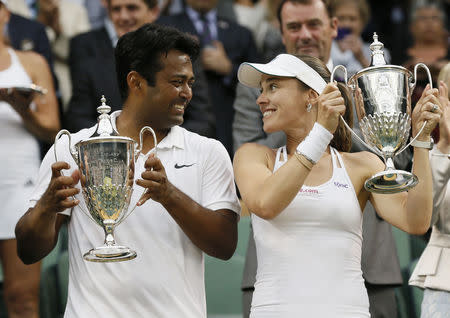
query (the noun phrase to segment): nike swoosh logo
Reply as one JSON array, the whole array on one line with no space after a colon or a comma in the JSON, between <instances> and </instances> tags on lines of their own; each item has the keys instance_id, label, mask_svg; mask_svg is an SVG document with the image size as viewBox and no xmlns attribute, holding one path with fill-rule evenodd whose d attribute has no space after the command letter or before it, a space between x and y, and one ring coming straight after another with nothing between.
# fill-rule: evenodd
<instances>
[{"instance_id":1,"label":"nike swoosh logo","mask_svg":"<svg viewBox=\"0 0 450 318\"><path fill-rule=\"evenodd\" d=\"M186 167L190 167L194 165L195 163L190 164L186 165L178 165L178 164L177 162L174 166L175 169L185 168Z\"/></svg>"}]
</instances>

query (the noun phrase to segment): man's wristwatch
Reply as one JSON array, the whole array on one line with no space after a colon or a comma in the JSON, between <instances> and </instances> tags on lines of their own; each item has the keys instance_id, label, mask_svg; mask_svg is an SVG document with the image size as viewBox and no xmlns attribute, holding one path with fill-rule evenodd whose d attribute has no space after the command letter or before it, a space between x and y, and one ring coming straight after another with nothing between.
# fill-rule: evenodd
<instances>
[{"instance_id":1,"label":"man's wristwatch","mask_svg":"<svg viewBox=\"0 0 450 318\"><path fill-rule=\"evenodd\" d=\"M425 148L431 150L433 148L434 142L432 138L430 138L430 141L422 141L414 140L411 144L411 146L419 148Z\"/></svg>"}]
</instances>

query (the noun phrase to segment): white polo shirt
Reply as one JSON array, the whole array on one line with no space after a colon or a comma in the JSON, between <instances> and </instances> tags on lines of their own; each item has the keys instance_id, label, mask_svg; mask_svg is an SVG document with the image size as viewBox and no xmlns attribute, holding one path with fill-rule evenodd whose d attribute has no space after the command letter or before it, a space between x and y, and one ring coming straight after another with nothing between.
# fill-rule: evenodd
<instances>
[{"instance_id":1,"label":"white polo shirt","mask_svg":"<svg viewBox=\"0 0 450 318\"><path fill-rule=\"evenodd\" d=\"M150 200L138 208L121 224L116 228L115 235L117 244L128 246L137 252L137 259L116 263L94 263L83 260L82 255L92 248L103 245L104 236L103 230L91 220L77 207L64 213L72 215L69 224L69 251L70 261L68 301L64 317L142 317L173 318L177 317L192 318L206 317L206 306L204 280L204 265L203 252L193 244L165 209L157 202ZM236 195L231 161L224 147L217 140L206 138L175 125L157 147L157 154L165 168L168 180L190 197L204 207L212 210L227 209L240 213L240 206ZM30 201L30 207L34 206L47 188L51 175L51 166L55 161L52 147L43 160L40 170L38 184ZM77 166L69 153L68 138L63 136L57 144L58 160L68 162L71 167L70 171L64 171L64 175L70 175ZM87 138L93 134L95 126L72 135L72 144ZM139 178L144 169L145 155L139 155L135 167L135 178ZM130 205L130 209L135 204L143 192L143 188L135 185ZM112 114L114 124L119 111ZM85 207L83 198L79 194L80 204Z\"/></svg>"}]
</instances>

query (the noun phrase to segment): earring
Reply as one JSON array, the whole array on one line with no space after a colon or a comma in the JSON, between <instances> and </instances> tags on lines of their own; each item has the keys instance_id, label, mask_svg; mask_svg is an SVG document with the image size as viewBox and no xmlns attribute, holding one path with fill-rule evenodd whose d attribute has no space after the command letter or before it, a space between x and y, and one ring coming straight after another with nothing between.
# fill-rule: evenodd
<instances>
[{"instance_id":1,"label":"earring","mask_svg":"<svg viewBox=\"0 0 450 318\"><path fill-rule=\"evenodd\" d=\"M312 108L312 104L310 103L308 103L306 109L307 112L310 112Z\"/></svg>"}]
</instances>

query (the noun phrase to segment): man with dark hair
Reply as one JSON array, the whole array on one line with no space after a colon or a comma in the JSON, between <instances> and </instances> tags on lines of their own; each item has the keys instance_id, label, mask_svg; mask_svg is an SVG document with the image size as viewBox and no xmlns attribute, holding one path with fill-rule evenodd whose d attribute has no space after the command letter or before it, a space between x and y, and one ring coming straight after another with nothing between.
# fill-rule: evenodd
<instances>
[{"instance_id":1,"label":"man with dark hair","mask_svg":"<svg viewBox=\"0 0 450 318\"><path fill-rule=\"evenodd\" d=\"M207 318L203 270L203 253L223 259L231 258L237 244L237 221L240 207L236 196L231 163L226 150L218 141L197 135L178 126L183 122L184 111L191 98L194 79L191 62L198 54L198 44L193 38L172 28L148 24L135 31L128 33L119 39L115 54L119 86L125 99L122 111L114 112L111 116L112 124L119 134L138 141L140 129L144 126L152 126L158 141L156 157L153 150L153 137L148 133L143 140L142 149L135 162L136 188L131 197L131 206L137 202L137 208L117 230L116 238L133 246L139 256L135 260L122 263L89 263L83 260L81 255L102 240L102 229L82 213L79 181L80 175L69 151L68 138L62 139L56 150L61 161L54 163L53 149L48 153L41 166L38 184L29 203L30 208L17 224L18 254L25 263L36 262L50 252L55 245L61 224L68 220L69 242L69 291L65 317L159 317ZM95 126L72 135L72 142L83 141L95 132ZM63 175L61 170L70 170Z\"/></svg>"},{"instance_id":2,"label":"man with dark hair","mask_svg":"<svg viewBox=\"0 0 450 318\"><path fill-rule=\"evenodd\" d=\"M369 297L371 318L395 317L397 312L394 288L402 283L402 278L398 261L395 244L390 225L379 217L369 202L364 209L363 227L362 270ZM333 65L330 55L332 40L337 36L337 20L334 14L334 0L282 0L278 10L278 14L283 42L288 54L307 54L320 58L332 71ZM281 133L266 134L263 129L262 120L262 114L256 102L260 92L256 89L252 89L239 84L237 88L236 99L234 104L235 114L233 125L233 139L235 152L244 142L257 142L273 148L277 148L285 144L285 136ZM257 264L255 244L251 230L248 246L242 284L244 317L249 315L256 274ZM405 152L395 162L396 167L404 170L410 162L410 153ZM366 150L361 144L353 142L352 151Z\"/></svg>"},{"instance_id":3,"label":"man with dark hair","mask_svg":"<svg viewBox=\"0 0 450 318\"><path fill-rule=\"evenodd\" d=\"M135 30L144 24L154 22L159 15L158 0L109 0L106 2L108 16L103 27L74 37L71 42L69 59L73 86L72 96L66 113L63 119L63 127L73 132L92 126L96 123L97 115L96 109L99 105L101 96L105 96L112 110L120 110L123 101L119 93L116 78L114 64L114 48L119 38L127 32ZM194 96L186 112L183 127L194 132L209 137L213 136L214 124L214 118L209 100L205 76L199 62L195 62L194 69L196 80L193 88Z\"/></svg>"}]
</instances>

